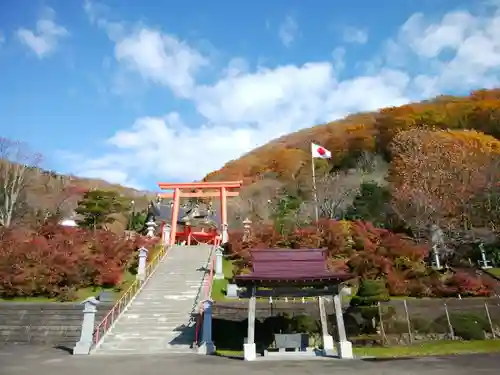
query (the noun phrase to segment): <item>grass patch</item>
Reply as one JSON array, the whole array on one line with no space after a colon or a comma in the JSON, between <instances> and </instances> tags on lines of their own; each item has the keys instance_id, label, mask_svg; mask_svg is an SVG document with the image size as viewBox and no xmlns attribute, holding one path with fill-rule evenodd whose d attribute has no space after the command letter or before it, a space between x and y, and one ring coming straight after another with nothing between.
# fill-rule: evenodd
<instances>
[{"instance_id":1,"label":"grass patch","mask_svg":"<svg viewBox=\"0 0 500 375\"><path fill-rule=\"evenodd\" d=\"M229 281L233 276L233 262L230 260L223 257L223 269L224 279L217 279L219 280L214 279L212 285L212 294L211 296L214 301L220 301L225 300L226 296L226 291Z\"/></svg>"},{"instance_id":2,"label":"grass patch","mask_svg":"<svg viewBox=\"0 0 500 375\"><path fill-rule=\"evenodd\" d=\"M353 348L354 354L359 357L366 356L380 358L414 357L425 356L449 355L460 354L485 353L500 352L500 340L483 340L479 341L440 341L424 343L418 345L387 347L377 347ZM221 350L217 350L216 355L235 358L243 358L243 351Z\"/></svg>"},{"instance_id":3,"label":"grass patch","mask_svg":"<svg viewBox=\"0 0 500 375\"><path fill-rule=\"evenodd\" d=\"M119 285L115 287L107 288L92 286L80 289L76 291L76 298L70 302L82 301L88 298L99 294L104 291L112 293L114 300L118 300L128 289L135 280L136 276L130 272L126 272L122 281ZM40 296L35 296L31 297L22 297L4 298L0 298L0 302L11 302L34 303L62 302L60 299Z\"/></svg>"},{"instance_id":4,"label":"grass patch","mask_svg":"<svg viewBox=\"0 0 500 375\"><path fill-rule=\"evenodd\" d=\"M417 345L389 347L378 347L356 348L354 350L356 355L365 356L370 356L382 358L399 357L426 356L462 354L471 353L479 353L500 352L500 340L461 341L454 341L440 341L424 343Z\"/></svg>"},{"instance_id":5,"label":"grass patch","mask_svg":"<svg viewBox=\"0 0 500 375\"><path fill-rule=\"evenodd\" d=\"M486 269L485 271L489 273L498 277L500 277L500 268L492 268L490 269Z\"/></svg>"}]
</instances>

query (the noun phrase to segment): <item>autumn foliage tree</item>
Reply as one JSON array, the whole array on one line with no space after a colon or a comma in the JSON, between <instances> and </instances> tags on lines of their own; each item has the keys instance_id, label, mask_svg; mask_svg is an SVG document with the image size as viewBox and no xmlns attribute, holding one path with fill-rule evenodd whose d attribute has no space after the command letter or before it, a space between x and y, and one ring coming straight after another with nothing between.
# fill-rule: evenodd
<instances>
[{"instance_id":1,"label":"autumn foliage tree","mask_svg":"<svg viewBox=\"0 0 500 375\"><path fill-rule=\"evenodd\" d=\"M21 227L0 228L0 298L39 296L70 300L75 298L77 290L87 287L108 287L119 286L125 273L137 258L136 250L141 246L145 245L151 248L154 243L147 243L145 239L138 236L133 239L128 239L107 231L91 231L79 228L70 228L48 223L35 230Z\"/></svg>"},{"instance_id":2,"label":"autumn foliage tree","mask_svg":"<svg viewBox=\"0 0 500 375\"><path fill-rule=\"evenodd\" d=\"M468 230L471 226L474 208L471 204L471 199L499 178L492 167L497 162L500 151L500 142L494 138L475 131L435 131L420 129L414 129L399 133L392 142L391 147L392 160L389 180L391 184L392 202L393 207L398 214L416 234L420 234L432 224L452 228Z\"/></svg>"},{"instance_id":3,"label":"autumn foliage tree","mask_svg":"<svg viewBox=\"0 0 500 375\"><path fill-rule=\"evenodd\" d=\"M255 251L272 248L327 248L328 265L332 270L351 273L358 282L362 280L380 280L391 296L437 297L458 295L459 291L464 295L486 295L492 292L492 287L481 280L468 275L443 277L428 267L425 260L429 253L429 247L401 234L394 233L384 228L377 228L370 223L358 221L328 220L322 219L317 226L302 227L288 233L280 233L276 227L260 225L253 228L251 241L243 241L241 232L230 232L231 242L228 249L229 254L235 261L237 273L246 272L251 267L250 250ZM456 283L459 279L466 283L464 289L455 289Z\"/></svg>"}]
</instances>

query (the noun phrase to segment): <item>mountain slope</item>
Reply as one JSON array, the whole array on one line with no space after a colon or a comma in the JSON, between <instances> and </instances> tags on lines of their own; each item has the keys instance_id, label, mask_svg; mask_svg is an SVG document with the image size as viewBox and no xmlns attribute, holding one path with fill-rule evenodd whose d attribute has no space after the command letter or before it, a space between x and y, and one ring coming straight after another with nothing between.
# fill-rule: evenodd
<instances>
[{"instance_id":1,"label":"mountain slope","mask_svg":"<svg viewBox=\"0 0 500 375\"><path fill-rule=\"evenodd\" d=\"M374 113L361 113L348 116L344 119L300 130L272 141L250 152L238 159L230 161L219 170L209 173L204 179L208 181L242 179L248 184L260 179L264 175L275 175L281 179L295 179L310 172L310 142L316 142L332 151L331 167L343 169L353 167L353 162L363 154L378 154L387 158L390 154L389 147L392 138L400 131L422 126L444 129L475 129L500 139L500 89L476 91L465 97L441 96L429 101L408 104L400 107L386 108Z\"/></svg>"}]
</instances>

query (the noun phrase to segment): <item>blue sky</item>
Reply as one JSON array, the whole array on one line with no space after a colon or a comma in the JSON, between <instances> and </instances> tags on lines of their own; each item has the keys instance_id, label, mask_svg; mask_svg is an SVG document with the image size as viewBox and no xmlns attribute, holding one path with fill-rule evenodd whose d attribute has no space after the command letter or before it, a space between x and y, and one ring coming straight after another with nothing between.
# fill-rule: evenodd
<instances>
[{"instance_id":1,"label":"blue sky","mask_svg":"<svg viewBox=\"0 0 500 375\"><path fill-rule=\"evenodd\" d=\"M481 87L498 86L500 57L500 2L493 0L365 0L337 1L259 0L251 2L220 0L208 1L120 0L19 0L0 2L0 136L27 142L44 156L43 167L67 173L99 178L140 188L155 189L155 181L181 181L198 179L232 159L276 137L315 124L333 120L353 112L376 109L446 93L462 94Z\"/></svg>"}]
</instances>

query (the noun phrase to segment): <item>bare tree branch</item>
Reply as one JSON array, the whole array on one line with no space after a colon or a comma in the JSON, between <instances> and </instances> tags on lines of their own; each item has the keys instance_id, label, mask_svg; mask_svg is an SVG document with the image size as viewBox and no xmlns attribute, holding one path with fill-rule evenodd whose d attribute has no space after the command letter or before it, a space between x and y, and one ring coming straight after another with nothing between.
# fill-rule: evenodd
<instances>
[{"instance_id":1,"label":"bare tree branch","mask_svg":"<svg viewBox=\"0 0 500 375\"><path fill-rule=\"evenodd\" d=\"M0 138L0 225L7 227L11 225L16 207L18 206L21 194L28 183L26 178L29 168L37 167L41 160L41 155L32 153L26 145L20 142L10 140L6 138Z\"/></svg>"}]
</instances>

